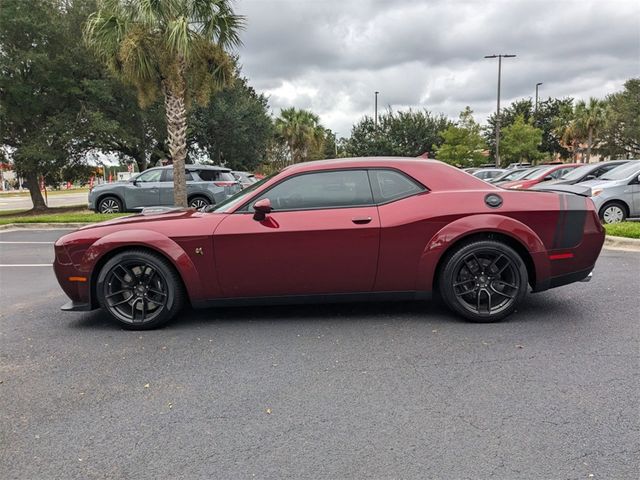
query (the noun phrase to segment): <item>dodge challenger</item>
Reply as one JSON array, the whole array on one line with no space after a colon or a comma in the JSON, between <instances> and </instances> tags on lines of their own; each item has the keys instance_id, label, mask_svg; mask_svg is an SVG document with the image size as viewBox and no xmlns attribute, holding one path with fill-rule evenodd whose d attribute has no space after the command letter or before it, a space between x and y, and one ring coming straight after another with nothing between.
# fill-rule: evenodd
<instances>
[{"instance_id":1,"label":"dodge challenger","mask_svg":"<svg viewBox=\"0 0 640 480\"><path fill-rule=\"evenodd\" d=\"M589 195L574 186L561 186L552 191L503 190L439 161L398 158L362 158L329 160L292 165L256 183L219 204L202 210L171 208L150 209L138 214L87 226L60 238L55 245L54 271L62 288L71 300L62 310L83 311L101 308L124 327L149 330L170 321L187 302L196 308L234 305L407 299L424 301L437 293L451 310L467 320L478 322L499 321L513 312L529 290L538 292L578 281L588 281L604 242L604 231Z\"/></svg>"}]
</instances>

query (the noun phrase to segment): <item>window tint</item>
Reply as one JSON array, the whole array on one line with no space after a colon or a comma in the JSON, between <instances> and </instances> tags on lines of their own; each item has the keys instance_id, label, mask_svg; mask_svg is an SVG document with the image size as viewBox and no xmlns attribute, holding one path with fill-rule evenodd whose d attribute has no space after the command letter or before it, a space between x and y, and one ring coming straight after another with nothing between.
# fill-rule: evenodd
<instances>
[{"instance_id":1,"label":"window tint","mask_svg":"<svg viewBox=\"0 0 640 480\"><path fill-rule=\"evenodd\" d=\"M269 198L274 210L284 210L330 208L338 207L372 205L373 199L366 170L346 170L340 171L305 174L294 177L284 181L266 192L251 204L263 198ZM248 210L252 210L251 205Z\"/></svg>"},{"instance_id":2,"label":"window tint","mask_svg":"<svg viewBox=\"0 0 640 480\"><path fill-rule=\"evenodd\" d=\"M138 182L160 182L162 174L162 169L154 169L156 170L151 170L144 172L136 177L135 180Z\"/></svg>"},{"instance_id":3,"label":"window tint","mask_svg":"<svg viewBox=\"0 0 640 480\"><path fill-rule=\"evenodd\" d=\"M163 181L168 182L173 182L173 169L171 168L166 170L165 176ZM186 181L192 181L193 177L190 171L187 170L185 171Z\"/></svg>"},{"instance_id":4,"label":"window tint","mask_svg":"<svg viewBox=\"0 0 640 480\"><path fill-rule=\"evenodd\" d=\"M236 181L235 177L229 172L227 172L216 170L203 169L196 172L202 181Z\"/></svg>"},{"instance_id":5,"label":"window tint","mask_svg":"<svg viewBox=\"0 0 640 480\"><path fill-rule=\"evenodd\" d=\"M383 203L402 198L424 191L424 188L406 176L396 171L390 170L371 170L370 172L376 203Z\"/></svg>"}]
</instances>

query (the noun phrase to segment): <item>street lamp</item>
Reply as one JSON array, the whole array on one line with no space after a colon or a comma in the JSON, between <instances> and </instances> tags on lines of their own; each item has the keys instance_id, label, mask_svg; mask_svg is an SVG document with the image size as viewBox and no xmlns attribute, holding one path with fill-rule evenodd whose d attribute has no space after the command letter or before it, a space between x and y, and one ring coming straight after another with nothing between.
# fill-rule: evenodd
<instances>
[{"instance_id":1,"label":"street lamp","mask_svg":"<svg viewBox=\"0 0 640 480\"><path fill-rule=\"evenodd\" d=\"M498 58L498 74L497 97L496 129L495 135L496 137L496 155L495 159L496 167L500 166L499 146L500 142L500 125L501 121L500 116L500 101L501 79L501 68L502 58L512 58L517 56L513 54L495 54L486 56L483 58Z\"/></svg>"},{"instance_id":2,"label":"street lamp","mask_svg":"<svg viewBox=\"0 0 640 480\"><path fill-rule=\"evenodd\" d=\"M375 94L374 109L374 124L375 130L377 130L378 116L378 99L379 91L375 91L374 94Z\"/></svg>"},{"instance_id":3,"label":"street lamp","mask_svg":"<svg viewBox=\"0 0 640 480\"><path fill-rule=\"evenodd\" d=\"M535 88L535 113L537 113L538 103L538 92L539 86L543 84L543 82L537 82Z\"/></svg>"}]
</instances>

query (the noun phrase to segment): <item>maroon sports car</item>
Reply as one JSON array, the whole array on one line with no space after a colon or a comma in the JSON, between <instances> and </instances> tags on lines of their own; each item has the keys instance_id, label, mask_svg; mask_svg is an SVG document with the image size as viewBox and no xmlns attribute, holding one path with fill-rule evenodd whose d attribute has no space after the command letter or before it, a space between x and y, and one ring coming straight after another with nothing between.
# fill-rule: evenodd
<instances>
[{"instance_id":1,"label":"maroon sports car","mask_svg":"<svg viewBox=\"0 0 640 480\"><path fill-rule=\"evenodd\" d=\"M154 328L173 318L187 301L194 307L280 303L406 299L428 299L436 291L453 311L474 322L498 321L513 312L530 287L535 293L580 280L588 280L604 241L604 233L591 199L571 192L503 190L445 164L425 159L365 158L320 161L294 165L255 184L208 211L181 209L139 214L88 226L60 238L56 243L54 267L60 285L72 301L63 310L89 310L101 307L126 327L141 329Z\"/></svg>"}]
</instances>

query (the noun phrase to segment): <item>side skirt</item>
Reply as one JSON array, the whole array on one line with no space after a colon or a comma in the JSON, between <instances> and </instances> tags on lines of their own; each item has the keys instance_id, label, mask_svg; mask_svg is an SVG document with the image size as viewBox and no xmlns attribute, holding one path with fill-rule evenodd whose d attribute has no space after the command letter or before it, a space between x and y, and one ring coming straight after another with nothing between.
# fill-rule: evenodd
<instances>
[{"instance_id":1,"label":"side skirt","mask_svg":"<svg viewBox=\"0 0 640 480\"><path fill-rule=\"evenodd\" d=\"M194 308L224 307L235 306L278 305L293 305L308 304L372 302L426 300L430 300L432 296L431 292L423 291L403 291L401 292L372 292L304 295L281 296L245 297L221 298L195 302L191 302Z\"/></svg>"}]
</instances>

